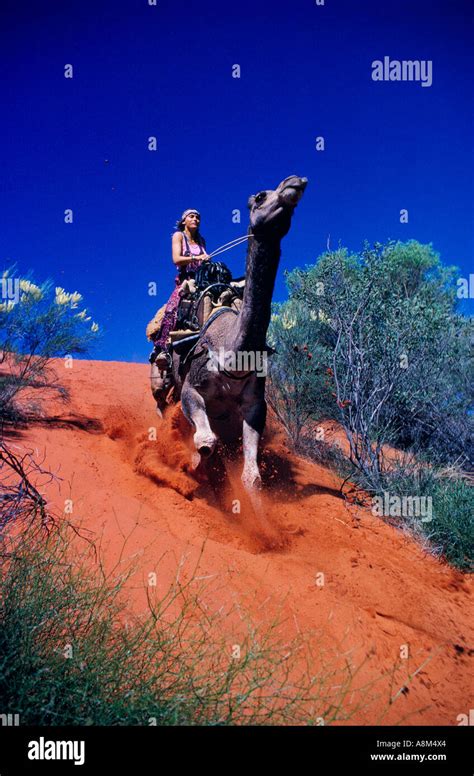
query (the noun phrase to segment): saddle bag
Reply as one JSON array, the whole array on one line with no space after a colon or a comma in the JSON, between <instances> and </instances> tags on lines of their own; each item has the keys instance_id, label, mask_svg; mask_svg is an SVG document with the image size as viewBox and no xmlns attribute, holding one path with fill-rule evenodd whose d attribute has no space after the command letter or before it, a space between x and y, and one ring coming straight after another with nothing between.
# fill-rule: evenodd
<instances>
[{"instance_id":1,"label":"saddle bag","mask_svg":"<svg viewBox=\"0 0 474 776\"><path fill-rule=\"evenodd\" d=\"M176 329L181 329L197 331L199 329L199 325L195 315L195 301L192 297L191 299L181 299L177 312Z\"/></svg>"},{"instance_id":2,"label":"saddle bag","mask_svg":"<svg viewBox=\"0 0 474 776\"><path fill-rule=\"evenodd\" d=\"M196 285L199 290L203 290L209 286L217 283L226 285L230 283L232 279L231 273L228 267L223 262L209 261L204 261L195 272L195 279Z\"/></svg>"}]
</instances>

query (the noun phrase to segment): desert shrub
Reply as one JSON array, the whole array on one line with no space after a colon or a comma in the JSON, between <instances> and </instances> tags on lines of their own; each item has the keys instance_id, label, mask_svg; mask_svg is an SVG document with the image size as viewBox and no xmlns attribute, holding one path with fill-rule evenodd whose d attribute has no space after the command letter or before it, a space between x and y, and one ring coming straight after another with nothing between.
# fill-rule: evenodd
<instances>
[{"instance_id":1,"label":"desert shrub","mask_svg":"<svg viewBox=\"0 0 474 776\"><path fill-rule=\"evenodd\" d=\"M266 395L267 400L288 433L297 450L301 446L303 433L310 419L332 416L334 401L331 395L331 386L328 367L330 360L330 352L319 336L319 318L305 306L291 300L285 303L273 305L273 312L267 337L268 343L277 351L269 358L269 376Z\"/></svg>"},{"instance_id":2,"label":"desert shrub","mask_svg":"<svg viewBox=\"0 0 474 776\"><path fill-rule=\"evenodd\" d=\"M430 553L444 558L454 566L464 571L472 571L474 554L474 491L472 479L455 468L443 470L417 461L412 457L398 457L384 470L382 487L376 494L373 490L371 496L362 488L358 495L376 514L419 538ZM354 472L351 485L353 494L355 483L365 484L359 472Z\"/></svg>"},{"instance_id":3,"label":"desert shrub","mask_svg":"<svg viewBox=\"0 0 474 776\"><path fill-rule=\"evenodd\" d=\"M324 254L313 267L293 270L288 276L289 300L279 315L300 307L302 317L311 321L310 350L317 349L319 362L315 375L329 374L333 390L322 394L320 384L309 375L302 402L303 414L322 397L320 416L329 416L340 422L349 440L352 463L365 474L375 488L380 488L385 445L392 444L417 452L429 452L431 461L457 462L468 468L472 457L472 392L473 362L470 350L470 320L456 312L456 271L443 266L431 246L411 241L364 248L361 254L350 254L344 249ZM286 392L286 386L275 370L271 373L278 393ZM274 327L276 349L286 346L280 330ZM294 332L295 343L300 347L301 337L299 323Z\"/></svg>"},{"instance_id":4,"label":"desert shrub","mask_svg":"<svg viewBox=\"0 0 474 776\"><path fill-rule=\"evenodd\" d=\"M64 392L51 365L51 358L86 353L97 339L98 325L92 321L86 310L79 307L83 297L77 292L69 293L60 287L54 287L50 281L37 285L32 281L31 276L21 277L13 266L5 270L0 279L1 300L0 307L0 414L2 419L17 419L21 414L18 399L25 390L52 389L60 393Z\"/></svg>"},{"instance_id":5,"label":"desert shrub","mask_svg":"<svg viewBox=\"0 0 474 776\"><path fill-rule=\"evenodd\" d=\"M431 547L435 553L445 558L450 563L463 571L474 571L473 563L474 559L474 489L471 481L460 477L450 477L441 472L432 472L432 483L424 490L431 495L433 503L433 515L432 520L422 523L422 531L429 541Z\"/></svg>"},{"instance_id":6,"label":"desert shrub","mask_svg":"<svg viewBox=\"0 0 474 776\"><path fill-rule=\"evenodd\" d=\"M447 464L462 473L473 469L473 360L471 351L472 321L457 312L457 270L442 265L432 246L410 241L365 246L359 255L341 249L323 254L314 265L287 273L289 301L275 307L269 334L276 353L270 359L268 400L285 426L296 447L317 460L327 459L370 499L385 492L403 496L431 496L438 506L433 521L422 524L422 534L430 539L431 547L461 568L467 568L472 554L472 489L468 483L437 475ZM310 440L312 430L325 418L339 422L348 440L350 470L326 446L323 438ZM418 530L409 520L406 526Z\"/></svg>"},{"instance_id":7,"label":"desert shrub","mask_svg":"<svg viewBox=\"0 0 474 776\"><path fill-rule=\"evenodd\" d=\"M433 520L422 524L424 533L429 540L432 547L450 563L464 571L473 571L474 549L474 490L472 485L462 479L438 477L430 491L432 496L433 504Z\"/></svg>"}]
</instances>

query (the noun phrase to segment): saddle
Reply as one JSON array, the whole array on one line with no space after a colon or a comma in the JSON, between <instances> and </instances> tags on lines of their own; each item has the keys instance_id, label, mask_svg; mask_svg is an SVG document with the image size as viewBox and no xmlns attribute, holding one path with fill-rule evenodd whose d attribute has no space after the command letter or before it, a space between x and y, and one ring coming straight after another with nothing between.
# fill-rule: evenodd
<instances>
[{"instance_id":1,"label":"saddle","mask_svg":"<svg viewBox=\"0 0 474 776\"><path fill-rule=\"evenodd\" d=\"M222 308L230 308L238 312L241 306L245 284L245 277L233 280L229 268L222 262L205 261L197 270L194 278L184 280L180 287L181 300L178 308L177 315L176 329L170 332L169 336L171 349L178 353L181 357L185 357L196 343L201 331L211 316Z\"/></svg>"},{"instance_id":2,"label":"saddle","mask_svg":"<svg viewBox=\"0 0 474 776\"><path fill-rule=\"evenodd\" d=\"M245 282L245 278L232 279L231 271L223 262L205 261L195 272L193 277L184 278L179 287L180 301L177 312L176 329L169 334L170 345L177 351L176 343L191 336L198 334L213 312L223 307L230 307L238 311L242 303ZM147 325L146 332L148 339L153 340L161 326L166 308L166 303L157 312L154 317Z\"/></svg>"}]
</instances>

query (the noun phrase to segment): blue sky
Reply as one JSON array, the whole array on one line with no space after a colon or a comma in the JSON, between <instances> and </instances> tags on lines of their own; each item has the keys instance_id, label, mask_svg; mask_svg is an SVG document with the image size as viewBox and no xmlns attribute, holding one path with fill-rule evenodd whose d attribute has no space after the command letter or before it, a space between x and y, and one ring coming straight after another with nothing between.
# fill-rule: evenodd
<instances>
[{"instance_id":1,"label":"blue sky","mask_svg":"<svg viewBox=\"0 0 474 776\"><path fill-rule=\"evenodd\" d=\"M93 358L144 362L151 348L144 334L145 324L174 288L170 238L175 221L184 208L196 207L203 213L202 230L210 250L247 231L247 197L293 173L308 177L309 185L285 239L274 299L286 298L283 270L313 262L324 249L330 233L332 248L340 243L356 251L364 240L413 239L432 243L445 263L458 265L465 276L473 270L474 225L473 212L473 5L469 0L378 0L326 0L323 7L311 0L234 2L157 0L156 7L143 0L79 0L39 2L2 0L0 15L2 118L0 125L0 266L16 262L23 273L32 268L36 280L50 279L70 291L79 290L103 333ZM433 61L433 84L372 81L372 61L383 58ZM239 248L223 256L236 275L243 273L245 251ZM64 224L64 209L73 208L74 224ZM232 210L241 209L242 224L232 223ZM149 136L157 136L157 152L147 149ZM158 297L147 295L150 281L158 284ZM315 137L325 138L325 151L315 150ZM73 79L64 78L64 65L73 64ZM408 209L409 223L400 223L400 209ZM240 64L241 78L232 78L232 65Z\"/></svg>"}]
</instances>

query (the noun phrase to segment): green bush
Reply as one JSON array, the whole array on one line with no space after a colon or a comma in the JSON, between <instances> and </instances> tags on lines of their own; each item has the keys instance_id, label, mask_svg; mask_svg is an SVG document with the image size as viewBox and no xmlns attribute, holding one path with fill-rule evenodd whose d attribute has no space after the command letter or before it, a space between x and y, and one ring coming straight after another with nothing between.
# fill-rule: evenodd
<instances>
[{"instance_id":1,"label":"green bush","mask_svg":"<svg viewBox=\"0 0 474 776\"><path fill-rule=\"evenodd\" d=\"M267 340L276 351L269 360L269 378L266 395L267 400L287 431L297 450L301 446L303 433L310 419L333 416L334 410L334 400L331 394L331 383L327 366L331 355L319 336L318 320L312 318L307 308L290 300L283 304L274 304Z\"/></svg>"},{"instance_id":2,"label":"green bush","mask_svg":"<svg viewBox=\"0 0 474 776\"><path fill-rule=\"evenodd\" d=\"M348 254L346 249L324 254L315 265L304 270L296 269L288 275L289 305L299 305L314 321L314 337L323 356L321 365L332 371L334 400L331 415L343 425L350 443L352 461L377 483L382 465L382 446L389 443L414 451L430 451L432 459L443 463L457 461L468 467L473 458L472 409L473 361L470 345L471 321L456 312L456 270L443 266L431 246L412 241L364 248L361 254ZM321 414L328 413L326 401Z\"/></svg>"},{"instance_id":3,"label":"green bush","mask_svg":"<svg viewBox=\"0 0 474 776\"><path fill-rule=\"evenodd\" d=\"M423 524L425 533L433 546L451 563L462 570L473 572L474 546L474 488L463 480L439 478L432 489L433 509L434 514L432 522Z\"/></svg>"},{"instance_id":4,"label":"green bush","mask_svg":"<svg viewBox=\"0 0 474 776\"><path fill-rule=\"evenodd\" d=\"M464 571L472 571L474 552L474 489L469 478L464 478L455 470L440 470L431 466L425 462L420 463L413 459L396 460L383 472L383 488L376 493L372 491L372 499L365 503L374 505L374 495L379 497L378 503L387 503L390 497L425 499L424 503L425 507L429 498L429 509L425 509L423 514L403 514L396 516L392 513L385 513L383 517L423 539L427 548L435 555L443 557L454 566ZM363 485L364 481L356 472L353 480Z\"/></svg>"},{"instance_id":5,"label":"green bush","mask_svg":"<svg viewBox=\"0 0 474 776\"><path fill-rule=\"evenodd\" d=\"M472 505L472 488L435 475L446 464L461 472L471 471L474 457L473 389L472 321L457 312L457 270L442 265L432 246L412 241L365 246L359 255L341 249L323 254L314 265L287 273L289 300L275 307L268 336L276 352L270 360L268 400L285 426L296 448L318 459L334 460L337 469L372 497L388 491L396 495L437 497L438 509L434 523L423 523L423 534L430 537L433 547L457 566L467 569L472 548L472 526L467 516ZM310 441L311 433L323 419L338 421L348 439L350 472L321 439ZM403 463L389 451L392 446L404 455Z\"/></svg>"},{"instance_id":6,"label":"green bush","mask_svg":"<svg viewBox=\"0 0 474 776\"><path fill-rule=\"evenodd\" d=\"M51 366L51 358L86 353L97 339L99 327L88 314L86 309L79 309L82 297L78 292L69 293L60 287L54 287L50 281L38 285L33 282L30 276L24 278L12 267L4 271L0 280L1 301L0 306L0 407L1 419L14 419L22 415L17 401L21 393L28 389L54 389L60 393L64 392Z\"/></svg>"}]
</instances>

